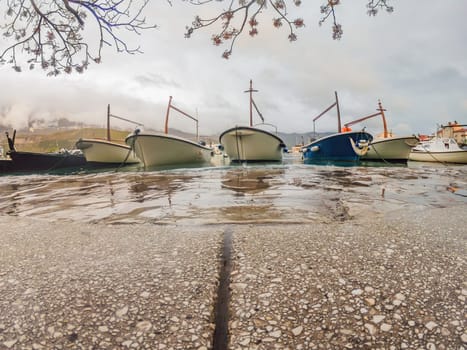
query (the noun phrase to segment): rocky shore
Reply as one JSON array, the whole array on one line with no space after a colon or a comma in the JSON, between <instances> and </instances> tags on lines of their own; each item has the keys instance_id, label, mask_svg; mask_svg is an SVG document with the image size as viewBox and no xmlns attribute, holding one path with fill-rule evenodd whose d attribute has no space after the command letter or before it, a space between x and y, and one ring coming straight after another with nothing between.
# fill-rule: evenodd
<instances>
[{"instance_id":1,"label":"rocky shore","mask_svg":"<svg viewBox=\"0 0 467 350\"><path fill-rule=\"evenodd\" d=\"M125 225L81 224L77 222L52 222L2 215L0 224L0 349L211 349L216 326L216 303L220 276L228 272L228 342L222 348L235 349L463 349L467 348L466 315L467 282L465 205L455 208L424 209L418 212L395 212L389 216L353 215L349 220L328 223L243 225L228 224L188 226L139 224ZM230 235L229 258L230 270L226 272L221 257L226 247L226 234Z\"/></svg>"}]
</instances>

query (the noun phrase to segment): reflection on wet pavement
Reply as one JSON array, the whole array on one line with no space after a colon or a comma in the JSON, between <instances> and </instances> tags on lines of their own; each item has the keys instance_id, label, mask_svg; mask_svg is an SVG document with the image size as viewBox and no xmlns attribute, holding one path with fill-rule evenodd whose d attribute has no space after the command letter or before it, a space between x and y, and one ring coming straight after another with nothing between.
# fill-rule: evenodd
<instances>
[{"instance_id":1,"label":"reflection on wet pavement","mask_svg":"<svg viewBox=\"0 0 467 350\"><path fill-rule=\"evenodd\" d=\"M241 194L250 194L263 192L272 186L279 185L280 178L284 173L284 169L256 168L242 168L227 171L222 177L222 188L226 188Z\"/></svg>"},{"instance_id":2,"label":"reflection on wet pavement","mask_svg":"<svg viewBox=\"0 0 467 350\"><path fill-rule=\"evenodd\" d=\"M404 209L415 211L428 207L447 207L467 204L467 197L457 196L446 189L450 187L467 189L467 166L411 166L347 167L306 165L287 162L281 165L259 165L194 168L160 171L106 172L57 176L47 175L0 176L0 213L4 215L32 216L52 220L73 220L90 222L123 223L134 223L149 222L157 224L177 223L184 224L293 222L314 222L344 221L359 215L382 215L388 211Z\"/></svg>"}]
</instances>

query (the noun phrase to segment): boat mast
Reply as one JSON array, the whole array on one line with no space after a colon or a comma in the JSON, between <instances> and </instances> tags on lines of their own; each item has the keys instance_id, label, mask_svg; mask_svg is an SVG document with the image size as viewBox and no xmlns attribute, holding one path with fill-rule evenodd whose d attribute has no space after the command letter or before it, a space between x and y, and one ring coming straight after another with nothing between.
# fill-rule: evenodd
<instances>
[{"instance_id":1,"label":"boat mast","mask_svg":"<svg viewBox=\"0 0 467 350\"><path fill-rule=\"evenodd\" d=\"M249 90L243 91L245 92L249 92L250 96L250 127L254 126L253 125L253 103L254 105L252 94L254 92L258 92L258 90L254 90L252 87L252 81L250 78L250 86Z\"/></svg>"},{"instance_id":2,"label":"boat mast","mask_svg":"<svg viewBox=\"0 0 467 350\"><path fill-rule=\"evenodd\" d=\"M171 104L172 98L172 96L170 96L168 106L166 115L165 128L165 134L168 134L168 125L169 113L171 108L185 116L195 121L196 125L196 135L197 141L199 138L199 132L198 119L179 109ZM197 110L196 109L196 114L198 114Z\"/></svg>"},{"instance_id":3,"label":"boat mast","mask_svg":"<svg viewBox=\"0 0 467 350\"><path fill-rule=\"evenodd\" d=\"M169 114L171 106L172 96L169 96L169 100L166 114L165 125L164 133L167 134L168 134L168 124Z\"/></svg>"},{"instance_id":4,"label":"boat mast","mask_svg":"<svg viewBox=\"0 0 467 350\"><path fill-rule=\"evenodd\" d=\"M335 96L336 102L335 102L337 110L338 124L338 131L336 132L340 133L341 131L341 123L340 110L339 106L338 99L337 91L335 91Z\"/></svg>"},{"instance_id":5,"label":"boat mast","mask_svg":"<svg viewBox=\"0 0 467 350\"><path fill-rule=\"evenodd\" d=\"M386 120L385 118L384 111L386 111L387 110L383 108L380 100L378 100L378 109L377 107L378 112L361 118L355 120L344 124L345 127L348 127L352 125L360 122L380 115L382 116L384 133L384 138L388 138L388 133Z\"/></svg>"},{"instance_id":6,"label":"boat mast","mask_svg":"<svg viewBox=\"0 0 467 350\"><path fill-rule=\"evenodd\" d=\"M315 133L315 121L317 120L334 107L337 106L338 120L338 132L340 132L340 124L341 126L340 117L340 112L338 104L337 92L335 92L335 95L336 101L321 113L313 119L313 133Z\"/></svg>"},{"instance_id":7,"label":"boat mast","mask_svg":"<svg viewBox=\"0 0 467 350\"><path fill-rule=\"evenodd\" d=\"M107 141L111 141L110 130L110 104L108 104L107 111Z\"/></svg>"},{"instance_id":8,"label":"boat mast","mask_svg":"<svg viewBox=\"0 0 467 350\"><path fill-rule=\"evenodd\" d=\"M384 136L384 138L387 138L388 136L387 125L384 113L385 110L386 112L386 109L383 109L382 105L380 100L378 100L378 109L376 110L379 110L383 120Z\"/></svg>"},{"instance_id":9,"label":"boat mast","mask_svg":"<svg viewBox=\"0 0 467 350\"><path fill-rule=\"evenodd\" d=\"M110 113L110 104L108 104L107 111L107 141L111 141L111 135L110 122L110 118L114 118L131 123L138 126L143 126L143 124L136 121L117 116Z\"/></svg>"}]
</instances>

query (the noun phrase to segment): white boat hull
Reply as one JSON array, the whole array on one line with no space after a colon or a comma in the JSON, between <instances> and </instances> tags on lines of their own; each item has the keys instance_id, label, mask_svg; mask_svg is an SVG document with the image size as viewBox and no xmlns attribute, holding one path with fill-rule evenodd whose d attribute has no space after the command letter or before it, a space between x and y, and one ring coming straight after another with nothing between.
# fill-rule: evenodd
<instances>
[{"instance_id":1,"label":"white boat hull","mask_svg":"<svg viewBox=\"0 0 467 350\"><path fill-rule=\"evenodd\" d=\"M143 162L145 167L168 165L193 164L209 162L212 155L213 149L183 138L178 137L165 134L140 133L136 134L133 133L128 136L125 141L135 152L137 157Z\"/></svg>"},{"instance_id":2,"label":"white boat hull","mask_svg":"<svg viewBox=\"0 0 467 350\"><path fill-rule=\"evenodd\" d=\"M220 136L219 140L224 148L224 152L227 154L231 161L237 162L242 161L281 161L284 145L283 141L276 135L260 129L249 127L236 127L224 131Z\"/></svg>"},{"instance_id":3,"label":"white boat hull","mask_svg":"<svg viewBox=\"0 0 467 350\"><path fill-rule=\"evenodd\" d=\"M132 164L139 163L139 160L129 146L105 140L93 139L81 139L76 142L76 147L82 151L85 157L87 162L93 163L112 164Z\"/></svg>"},{"instance_id":4,"label":"white boat hull","mask_svg":"<svg viewBox=\"0 0 467 350\"><path fill-rule=\"evenodd\" d=\"M444 152L428 152L412 151L410 155L409 160L414 161L431 162L452 163L467 164L467 150L460 150L462 151Z\"/></svg>"},{"instance_id":5,"label":"white boat hull","mask_svg":"<svg viewBox=\"0 0 467 350\"><path fill-rule=\"evenodd\" d=\"M409 158L410 153L412 149L418 142L418 138L414 136L410 136L406 137L399 137L377 138L371 142L367 153L360 158L363 160L387 161L390 162L406 162Z\"/></svg>"}]
</instances>

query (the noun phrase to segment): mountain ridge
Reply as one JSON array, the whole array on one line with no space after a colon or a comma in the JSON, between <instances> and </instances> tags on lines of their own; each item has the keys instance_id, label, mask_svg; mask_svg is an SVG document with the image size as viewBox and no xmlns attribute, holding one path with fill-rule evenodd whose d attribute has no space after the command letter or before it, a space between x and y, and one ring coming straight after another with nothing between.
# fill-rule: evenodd
<instances>
[{"instance_id":1,"label":"mountain ridge","mask_svg":"<svg viewBox=\"0 0 467 350\"><path fill-rule=\"evenodd\" d=\"M81 123L68 123L64 122L60 126L33 128L26 128L18 129L16 133L15 145L17 150L35 152L50 152L58 150L62 148L69 149L75 148L75 143L80 138L98 138L105 139L107 134L107 129L90 125L85 125ZM310 142L312 139L330 134L331 133L320 133L314 137L313 132L299 133L288 133L278 132L277 134L284 142L289 149L296 145L302 145ZM8 148L7 138L4 136L7 131L12 138L13 130L11 127L0 124L0 130L3 134L0 138L0 146L2 146L5 153ZM111 128L111 140L119 140L124 142L125 137L133 130L124 130L117 128ZM196 140L196 135L192 133L170 128L169 134L193 140ZM199 139L204 141L208 144L214 145L219 143L219 135L200 135ZM144 130L151 132L163 132L159 130L148 129Z\"/></svg>"}]
</instances>

